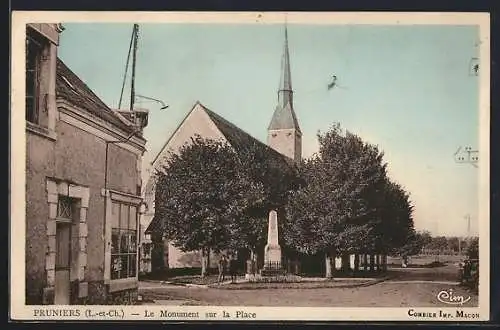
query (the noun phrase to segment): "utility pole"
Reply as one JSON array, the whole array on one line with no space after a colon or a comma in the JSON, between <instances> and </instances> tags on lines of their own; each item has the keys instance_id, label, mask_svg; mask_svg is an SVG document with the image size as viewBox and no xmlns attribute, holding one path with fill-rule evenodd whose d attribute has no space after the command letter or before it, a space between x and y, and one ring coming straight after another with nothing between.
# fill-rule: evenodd
<instances>
[{"instance_id":1,"label":"utility pole","mask_svg":"<svg viewBox=\"0 0 500 330\"><path fill-rule=\"evenodd\" d=\"M471 220L470 214L466 214L464 218L467 220L467 238L470 238L470 234Z\"/></svg>"},{"instance_id":2,"label":"utility pole","mask_svg":"<svg viewBox=\"0 0 500 330\"><path fill-rule=\"evenodd\" d=\"M131 81L130 110L132 113L134 109L135 97L135 72L136 66L137 46L138 38L139 26L138 24L134 24L133 35L133 42L132 63L132 72Z\"/></svg>"}]
</instances>

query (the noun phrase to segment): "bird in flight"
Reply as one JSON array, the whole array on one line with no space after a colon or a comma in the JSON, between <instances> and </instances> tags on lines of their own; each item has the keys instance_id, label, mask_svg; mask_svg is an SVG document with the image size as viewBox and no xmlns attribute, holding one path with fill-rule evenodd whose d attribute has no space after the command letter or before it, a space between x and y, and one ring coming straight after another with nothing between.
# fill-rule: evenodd
<instances>
[{"instance_id":1,"label":"bird in flight","mask_svg":"<svg viewBox=\"0 0 500 330\"><path fill-rule=\"evenodd\" d=\"M343 86L338 83L338 79L337 75L332 75L331 79L332 79L330 83L328 84L327 89L328 90L332 90L330 89L336 88L347 89L347 88Z\"/></svg>"},{"instance_id":2,"label":"bird in flight","mask_svg":"<svg viewBox=\"0 0 500 330\"><path fill-rule=\"evenodd\" d=\"M338 79L336 75L334 75L332 76L332 80L328 85L328 90L330 90L335 87L337 86L337 81Z\"/></svg>"}]
</instances>

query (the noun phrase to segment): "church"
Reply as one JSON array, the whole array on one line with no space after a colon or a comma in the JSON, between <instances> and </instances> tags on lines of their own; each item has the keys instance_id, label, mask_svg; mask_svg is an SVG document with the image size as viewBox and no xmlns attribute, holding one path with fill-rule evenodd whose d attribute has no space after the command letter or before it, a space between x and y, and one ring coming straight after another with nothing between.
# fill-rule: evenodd
<instances>
[{"instance_id":1,"label":"church","mask_svg":"<svg viewBox=\"0 0 500 330\"><path fill-rule=\"evenodd\" d=\"M225 141L237 151L256 143L271 155L280 161L290 164L301 161L302 155L302 134L294 107L287 30L285 26L285 38L282 61L280 85L278 91L278 104L275 109L268 127L267 145L258 140L205 106L197 101L163 146L151 163L153 173L164 164L168 154L178 152L183 145L196 135L209 139ZM155 183L155 178L153 174L147 182L144 189L144 199L148 206L141 220L141 235L140 268L143 273L147 273L164 269L201 267L201 252L182 252L164 238L160 230L161 220L154 217ZM215 267L218 260L215 256L211 254L209 268Z\"/></svg>"}]
</instances>

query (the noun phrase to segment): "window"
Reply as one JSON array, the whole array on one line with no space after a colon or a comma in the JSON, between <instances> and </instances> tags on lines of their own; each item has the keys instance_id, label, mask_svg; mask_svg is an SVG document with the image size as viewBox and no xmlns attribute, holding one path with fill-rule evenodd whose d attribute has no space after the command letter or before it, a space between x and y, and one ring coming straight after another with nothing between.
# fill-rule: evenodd
<instances>
[{"instance_id":1,"label":"window","mask_svg":"<svg viewBox=\"0 0 500 330\"><path fill-rule=\"evenodd\" d=\"M111 267L111 279L122 279L136 276L137 248L137 231L138 217L137 206L123 203L113 202L112 205L112 224Z\"/></svg>"},{"instance_id":2,"label":"window","mask_svg":"<svg viewBox=\"0 0 500 330\"><path fill-rule=\"evenodd\" d=\"M39 98L40 70L43 50L46 43L41 35L34 31L28 28L27 30L26 45L26 120L33 123L38 124L39 122Z\"/></svg>"},{"instance_id":3,"label":"window","mask_svg":"<svg viewBox=\"0 0 500 330\"><path fill-rule=\"evenodd\" d=\"M64 196L59 196L58 202L57 213L57 218L61 220L66 220L71 221L73 218L73 206L72 199L68 197Z\"/></svg>"}]
</instances>

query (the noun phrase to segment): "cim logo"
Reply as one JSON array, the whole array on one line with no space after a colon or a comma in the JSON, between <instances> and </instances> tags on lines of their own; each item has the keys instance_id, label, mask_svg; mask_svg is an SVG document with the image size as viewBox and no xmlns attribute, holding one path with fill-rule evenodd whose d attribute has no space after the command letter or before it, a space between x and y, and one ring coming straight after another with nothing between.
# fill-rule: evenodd
<instances>
[{"instance_id":1,"label":"cim logo","mask_svg":"<svg viewBox=\"0 0 500 330\"><path fill-rule=\"evenodd\" d=\"M460 295L456 295L453 293L453 289L449 289L448 291L444 290L439 292L437 296L437 298L440 302L451 305L462 305L467 302L472 298L469 295L466 299L465 297Z\"/></svg>"}]
</instances>

